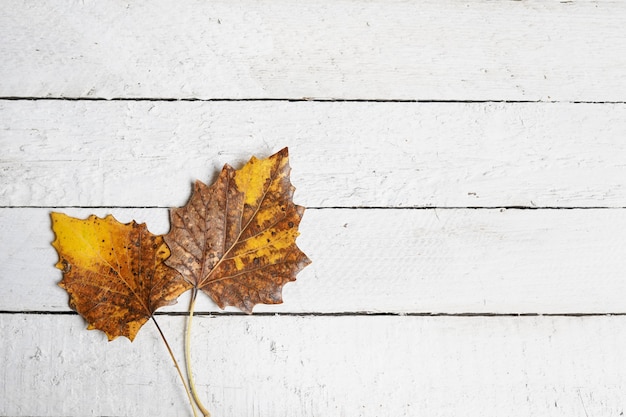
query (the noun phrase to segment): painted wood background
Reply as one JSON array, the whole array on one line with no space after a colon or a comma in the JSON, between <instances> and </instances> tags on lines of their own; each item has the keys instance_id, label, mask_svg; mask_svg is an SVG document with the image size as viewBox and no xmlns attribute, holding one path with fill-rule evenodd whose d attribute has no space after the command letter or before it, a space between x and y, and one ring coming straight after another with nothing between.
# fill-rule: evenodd
<instances>
[{"instance_id":1,"label":"painted wood background","mask_svg":"<svg viewBox=\"0 0 626 417\"><path fill-rule=\"evenodd\" d=\"M626 5L620 1L362 1L193 1L15 1L0 10L0 354L0 416L191 416L185 394L155 327L147 323L133 344L122 338L109 343L68 308L66 295L60 288L48 213L58 210L75 216L114 214L119 220L146 222L153 233L168 232L167 208L186 203L194 178L210 182L224 162L239 167L253 154L263 157L289 145L296 202L307 207L298 243L314 262L284 289L284 305L257 307L253 316L220 310L203 297L195 323L193 353L199 388L214 416L331 417L462 416L622 416L626 411ZM163 310L158 319L181 360L184 296L178 305Z\"/></svg>"}]
</instances>

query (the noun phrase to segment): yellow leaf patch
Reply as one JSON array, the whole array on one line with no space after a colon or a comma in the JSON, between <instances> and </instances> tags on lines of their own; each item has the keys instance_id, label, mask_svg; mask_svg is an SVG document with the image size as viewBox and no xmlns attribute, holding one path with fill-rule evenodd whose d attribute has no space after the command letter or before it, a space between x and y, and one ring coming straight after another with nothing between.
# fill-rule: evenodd
<instances>
[{"instance_id":1,"label":"yellow leaf patch","mask_svg":"<svg viewBox=\"0 0 626 417\"><path fill-rule=\"evenodd\" d=\"M174 303L177 297L191 287L177 272L163 263L171 254L162 237L151 234L144 225L133 222L126 224L120 223L110 215L102 219L93 215L84 220L53 212L51 213L52 227L56 237L52 244L59 254L59 260L55 266L63 271L63 278L59 285L67 291L70 297L70 306L88 321L89 329L103 330L110 341L119 336L125 336L132 341L140 328L151 316L157 308Z\"/></svg>"}]
</instances>

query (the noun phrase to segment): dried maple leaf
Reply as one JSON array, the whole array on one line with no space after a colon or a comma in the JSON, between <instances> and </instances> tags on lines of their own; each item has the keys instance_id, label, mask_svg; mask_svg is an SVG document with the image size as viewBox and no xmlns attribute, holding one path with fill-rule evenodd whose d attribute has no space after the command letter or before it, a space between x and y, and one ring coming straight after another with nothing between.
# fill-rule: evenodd
<instances>
[{"instance_id":1,"label":"dried maple leaf","mask_svg":"<svg viewBox=\"0 0 626 417\"><path fill-rule=\"evenodd\" d=\"M52 244L60 255L56 267L63 271L63 278L59 285L69 293L71 307L87 320L90 329L101 329L111 341L119 336L125 336L132 341L140 328L152 315L157 308L174 303L176 298L191 287L175 270L165 265L163 261L168 257L170 252L162 237L151 234L144 223L138 224L133 221L127 224L120 223L110 215L104 218L99 218L93 215L85 220L74 218L61 213L51 213L52 225L56 238Z\"/></svg>"},{"instance_id":2,"label":"dried maple leaf","mask_svg":"<svg viewBox=\"0 0 626 417\"><path fill-rule=\"evenodd\" d=\"M245 166L238 170L226 165L213 185L208 186L199 181L195 183L192 196L185 206L171 210L171 230L164 238L172 253L166 264L178 270L196 288L206 293L222 308L229 304L251 314L254 305L261 303L272 304L282 303L282 287L287 282L295 280L296 274L311 262L295 243L304 207L293 204L292 198L295 188L291 185L289 177L288 150L284 149L266 159L260 160L253 157Z\"/></svg>"}]
</instances>

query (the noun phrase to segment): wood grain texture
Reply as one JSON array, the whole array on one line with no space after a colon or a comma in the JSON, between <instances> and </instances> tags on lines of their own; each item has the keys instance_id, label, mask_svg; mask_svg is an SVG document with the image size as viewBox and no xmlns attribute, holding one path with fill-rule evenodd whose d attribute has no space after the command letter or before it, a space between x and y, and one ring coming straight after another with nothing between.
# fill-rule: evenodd
<instances>
[{"instance_id":1,"label":"wood grain texture","mask_svg":"<svg viewBox=\"0 0 626 417\"><path fill-rule=\"evenodd\" d=\"M464 207L522 206L581 207L626 207L626 141L626 105L531 103L326 103L252 102L120 102L0 101L0 206L183 206L189 197L193 180L212 182L225 162L239 168L253 154L263 158L289 145L296 203L311 207L404 207L409 206Z\"/></svg>"},{"instance_id":2,"label":"wood grain texture","mask_svg":"<svg viewBox=\"0 0 626 417\"><path fill-rule=\"evenodd\" d=\"M0 60L0 96L43 97L112 97L225 98L292 98L464 100L624 101L626 97L626 38L622 29L626 26L626 4L619 1L525 2L389 1L310 1L305 5L288 1L254 2L247 0L206 2L198 0L181 3L170 0L160 0L147 3L101 2L17 2L0 11Z\"/></svg>"},{"instance_id":3,"label":"wood grain texture","mask_svg":"<svg viewBox=\"0 0 626 417\"><path fill-rule=\"evenodd\" d=\"M301 224L298 245L314 262L298 275L296 283L287 284L283 291L285 304L274 306L257 306L254 312L339 313L381 312L404 313L611 313L624 312L626 258L623 249L626 245L626 210L616 209L554 210L376 210L325 209L306 211ZM66 294L54 285L62 276L54 267L58 257L50 244L53 238L47 209L22 209L0 209L0 264L4 265L0 284L0 311L68 311ZM85 217L92 212L101 216L111 211L119 221L147 222L149 231L157 234L166 233L168 226L166 209L63 209L74 217ZM220 311L204 296L199 298L196 311ZM183 311L188 307L187 298L182 298L178 305L165 311Z\"/></svg>"},{"instance_id":4,"label":"wood grain texture","mask_svg":"<svg viewBox=\"0 0 626 417\"><path fill-rule=\"evenodd\" d=\"M626 319L619 317L287 317L232 316L211 318L199 317L196 321L193 351L198 389L215 416L250 416L301 417L316 416L387 417L425 415L437 417L467 416L471 417L530 416L564 417L619 416L626 408L626 360L623 347L626 343ZM11 336L0 345L0 357L12 357L12 367L0 367L0 382L4 399L0 406L0 414L14 416L190 416L187 402L173 367L153 325L143 327L133 345L123 339L109 343L101 332L86 332L79 316L29 315L0 315L0 329ZM176 352L180 356L183 317L158 317Z\"/></svg>"},{"instance_id":5,"label":"wood grain texture","mask_svg":"<svg viewBox=\"0 0 626 417\"><path fill-rule=\"evenodd\" d=\"M307 206L297 243L314 262L283 290L285 304L255 308L256 315L216 314L217 307L200 296L192 349L199 391L215 417L387 417L424 415L433 417L620 416L626 414L626 278L626 72L626 2L608 0L544 1L351 0L295 2L245 0L120 2L13 2L0 10L0 330L0 417L191 416L185 394L153 324L145 325L133 344L123 339L107 344L104 333L85 330L86 322L69 312L66 295L60 287L49 214L53 209L82 217L112 213L121 221L145 221L153 234L169 231L167 208L185 205L195 178L210 183L225 162L239 167L253 154L263 158L289 145L296 204ZM178 305L160 311L158 318L180 358L187 296Z\"/></svg>"}]
</instances>

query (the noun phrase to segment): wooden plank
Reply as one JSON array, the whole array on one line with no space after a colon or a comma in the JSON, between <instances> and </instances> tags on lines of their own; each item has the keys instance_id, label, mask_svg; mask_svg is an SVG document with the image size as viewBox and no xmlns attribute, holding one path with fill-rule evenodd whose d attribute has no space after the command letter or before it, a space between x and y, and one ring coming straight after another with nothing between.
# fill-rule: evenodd
<instances>
[{"instance_id":1,"label":"wooden plank","mask_svg":"<svg viewBox=\"0 0 626 417\"><path fill-rule=\"evenodd\" d=\"M452 0L408 1L310 1L305 5L287 1L257 2L246 0L176 2L172 0L161 0L148 3L84 2L18 2L0 12L0 61L0 96L43 97L113 97L226 98L290 98L472 100L621 101L626 100L626 36L626 4L619 1L545 2L541 1L507 2L476 1L468 4Z\"/></svg>"},{"instance_id":2,"label":"wooden plank","mask_svg":"<svg viewBox=\"0 0 626 417\"><path fill-rule=\"evenodd\" d=\"M200 316L195 322L192 352L199 392L215 416L272 416L279 417L348 416L396 417L413 415L486 417L515 416L577 417L621 415L626 406L626 365L623 348L626 343L626 321L619 317L280 317L237 316L209 318ZM133 345L124 339L108 343L100 332L88 332L77 316L0 314L0 329L12 336L0 344L0 355L6 365L0 368L1 392L0 415L21 416L191 416L190 410L174 369L152 323L142 329ZM184 317L158 317L177 355L181 355Z\"/></svg>"},{"instance_id":3,"label":"wooden plank","mask_svg":"<svg viewBox=\"0 0 626 417\"><path fill-rule=\"evenodd\" d=\"M226 162L239 167L253 154L263 157L289 145L297 203L311 207L379 206L384 207L426 206L450 207L497 206L626 207L626 163L626 105L596 104L413 103L164 102L118 102L0 101L0 150L0 206L181 206L187 201L194 179L210 181Z\"/></svg>"},{"instance_id":4,"label":"wooden plank","mask_svg":"<svg viewBox=\"0 0 626 417\"><path fill-rule=\"evenodd\" d=\"M546 210L371 210L326 209L306 211L297 243L314 262L298 275L298 281L286 285L284 291L285 304L278 306L257 306L256 312L336 313L351 312L439 313L624 313L626 258L623 253L626 242L626 209ZM68 311L66 294L54 285L62 276L54 267L58 257L49 243L53 240L48 209L0 209L0 294L0 311ZM168 217L166 209L60 209L70 215L85 217L92 212L101 216L111 211L120 221L146 221L152 233L167 233ZM196 311L216 311L216 307L202 295ZM183 297L174 311L184 311L188 304Z\"/></svg>"}]
</instances>

